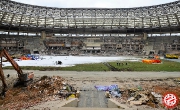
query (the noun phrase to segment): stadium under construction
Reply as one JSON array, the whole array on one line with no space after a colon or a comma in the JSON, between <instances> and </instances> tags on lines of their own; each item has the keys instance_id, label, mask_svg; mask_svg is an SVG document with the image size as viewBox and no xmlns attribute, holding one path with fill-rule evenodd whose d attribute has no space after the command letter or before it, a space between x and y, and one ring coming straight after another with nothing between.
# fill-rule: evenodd
<instances>
[{"instance_id":1,"label":"stadium under construction","mask_svg":"<svg viewBox=\"0 0 180 110\"><path fill-rule=\"evenodd\" d=\"M88 55L86 54L94 55L147 55L153 52L157 54L162 55L166 53L180 53L180 1L177 1L169 3L151 6L130 8L59 8L38 6L21 3L9 0L0 0L0 46L8 50L10 54L27 53L31 53L46 54L50 55L54 54L61 55Z\"/></svg>"}]
</instances>

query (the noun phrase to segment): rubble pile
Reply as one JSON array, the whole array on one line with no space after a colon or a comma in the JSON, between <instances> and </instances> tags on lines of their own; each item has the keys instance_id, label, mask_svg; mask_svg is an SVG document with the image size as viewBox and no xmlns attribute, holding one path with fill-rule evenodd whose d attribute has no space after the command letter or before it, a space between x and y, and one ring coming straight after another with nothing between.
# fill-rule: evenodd
<instances>
[{"instance_id":1,"label":"rubble pile","mask_svg":"<svg viewBox=\"0 0 180 110\"><path fill-rule=\"evenodd\" d=\"M16 109L27 108L36 105L41 102L44 102L52 100L60 100L66 98L74 92L76 92L75 91L72 86L65 83L65 79L61 78L63 77L55 76L51 77L47 76L44 76L35 82L31 84L26 87L9 88L7 92L6 91L6 96L2 99L0 99L0 108L3 109ZM61 92L62 91L64 92Z\"/></svg>"},{"instance_id":2,"label":"rubble pile","mask_svg":"<svg viewBox=\"0 0 180 110\"><path fill-rule=\"evenodd\" d=\"M126 104L130 106L135 106L146 105L150 106L154 108L157 108L158 105L155 105L159 103L159 101L150 93L152 92L146 91L137 91L130 89L125 90L121 91L121 97L114 97L113 95L109 97L112 98L122 104Z\"/></svg>"},{"instance_id":3,"label":"rubble pile","mask_svg":"<svg viewBox=\"0 0 180 110\"><path fill-rule=\"evenodd\" d=\"M179 98L180 96L180 87L175 87L171 86L173 87L169 86L156 86L153 88L156 93L163 94L167 92L171 92L176 93L176 96L177 94Z\"/></svg>"},{"instance_id":4,"label":"rubble pile","mask_svg":"<svg viewBox=\"0 0 180 110\"><path fill-rule=\"evenodd\" d=\"M107 91L106 90L106 94L105 94L107 98L111 98L117 101L122 104L125 104L130 107L135 106L139 106L146 105L144 106L155 108L162 109L166 108L164 104L163 103L163 98L166 93L174 93L179 99L180 101L180 86L179 84L180 80L175 78L174 83L170 81L173 81L173 79L167 79L169 80L163 80L161 81L157 80L153 81L152 80L150 85L147 83L150 82L150 81L147 81L139 83L141 85L135 86L134 86L126 88L127 85L121 86L121 88L118 88L119 94L120 95L114 95L112 91ZM175 109L180 108L180 102L179 102L176 108L173 109ZM113 91L117 91L117 89L113 90Z\"/></svg>"}]
</instances>

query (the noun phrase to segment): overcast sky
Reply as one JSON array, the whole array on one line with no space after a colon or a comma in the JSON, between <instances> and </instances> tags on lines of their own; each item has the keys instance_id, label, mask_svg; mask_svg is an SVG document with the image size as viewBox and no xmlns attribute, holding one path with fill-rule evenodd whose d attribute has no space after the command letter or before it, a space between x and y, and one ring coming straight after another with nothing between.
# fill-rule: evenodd
<instances>
[{"instance_id":1,"label":"overcast sky","mask_svg":"<svg viewBox=\"0 0 180 110\"><path fill-rule=\"evenodd\" d=\"M67 8L128 8L132 7L147 6L162 4L172 2L178 0L12 0L15 1L28 4L44 6L52 7Z\"/></svg>"}]
</instances>

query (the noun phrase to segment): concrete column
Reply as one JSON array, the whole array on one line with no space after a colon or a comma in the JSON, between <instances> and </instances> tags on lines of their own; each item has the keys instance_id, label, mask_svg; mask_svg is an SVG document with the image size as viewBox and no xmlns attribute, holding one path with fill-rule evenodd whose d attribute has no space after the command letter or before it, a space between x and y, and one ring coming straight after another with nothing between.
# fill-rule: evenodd
<instances>
[{"instance_id":1,"label":"concrete column","mask_svg":"<svg viewBox=\"0 0 180 110\"><path fill-rule=\"evenodd\" d=\"M42 31L41 34L41 39L45 39L46 38L46 34L45 31Z\"/></svg>"},{"instance_id":2,"label":"concrete column","mask_svg":"<svg viewBox=\"0 0 180 110\"><path fill-rule=\"evenodd\" d=\"M147 40L148 35L146 34L148 33L143 33L143 39L146 40Z\"/></svg>"}]
</instances>

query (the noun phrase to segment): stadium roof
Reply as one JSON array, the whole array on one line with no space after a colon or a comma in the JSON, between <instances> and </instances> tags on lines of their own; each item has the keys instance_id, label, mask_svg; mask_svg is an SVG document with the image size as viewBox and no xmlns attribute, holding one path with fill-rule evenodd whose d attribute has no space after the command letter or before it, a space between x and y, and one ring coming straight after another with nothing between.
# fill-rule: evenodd
<instances>
[{"instance_id":1,"label":"stadium roof","mask_svg":"<svg viewBox=\"0 0 180 110\"><path fill-rule=\"evenodd\" d=\"M37 5L51 7L68 8L127 8L138 7L149 6L163 4L175 1L176 0L65 0L67 1L63 0L12 0L17 2L29 4L33 5Z\"/></svg>"},{"instance_id":2,"label":"stadium roof","mask_svg":"<svg viewBox=\"0 0 180 110\"><path fill-rule=\"evenodd\" d=\"M179 22L180 14L180 1L177 1L165 4L144 7L128 8L61 8L47 7L31 5L16 2L8 0L0 0L0 29L7 30L21 31L38 32L44 31L52 33L139 33L148 32L146 33L155 32L175 32L180 30L180 20Z\"/></svg>"}]
</instances>

